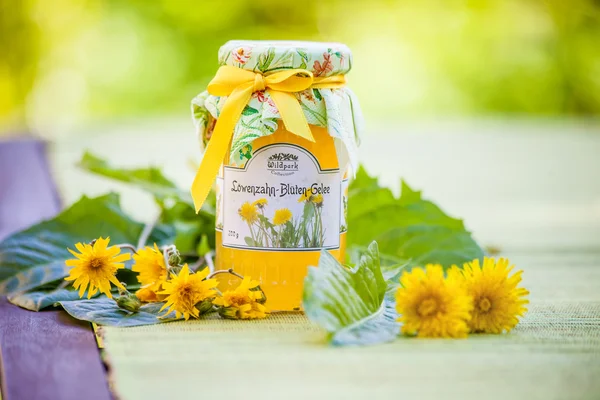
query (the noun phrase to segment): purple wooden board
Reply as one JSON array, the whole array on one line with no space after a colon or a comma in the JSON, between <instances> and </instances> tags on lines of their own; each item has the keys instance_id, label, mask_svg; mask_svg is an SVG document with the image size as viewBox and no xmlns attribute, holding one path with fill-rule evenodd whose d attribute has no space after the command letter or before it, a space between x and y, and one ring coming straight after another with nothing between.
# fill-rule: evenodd
<instances>
[{"instance_id":1,"label":"purple wooden board","mask_svg":"<svg viewBox=\"0 0 600 400\"><path fill-rule=\"evenodd\" d=\"M93 332L89 324L74 319L63 311L34 312L22 309L7 302L6 298L0 297L0 387L4 400L82 400L107 400L111 398ZM50 175L44 150L44 143L32 140L21 140L14 142L0 142L0 240L11 233L54 215L60 208L60 202Z\"/></svg>"},{"instance_id":2,"label":"purple wooden board","mask_svg":"<svg viewBox=\"0 0 600 400\"><path fill-rule=\"evenodd\" d=\"M0 240L12 232L20 230L40 221L54 216L60 209L60 202L50 174L45 155L45 144L39 141L23 139L9 142L0 142Z\"/></svg>"},{"instance_id":3,"label":"purple wooden board","mask_svg":"<svg viewBox=\"0 0 600 400\"><path fill-rule=\"evenodd\" d=\"M105 372L100 359L94 336L89 324L74 319L63 311L44 311L38 313L19 308L9 303L5 298L0 298L0 350L2 365L2 376L3 400L32 400L37 399L60 400L106 400L111 398L106 381Z\"/></svg>"}]
</instances>

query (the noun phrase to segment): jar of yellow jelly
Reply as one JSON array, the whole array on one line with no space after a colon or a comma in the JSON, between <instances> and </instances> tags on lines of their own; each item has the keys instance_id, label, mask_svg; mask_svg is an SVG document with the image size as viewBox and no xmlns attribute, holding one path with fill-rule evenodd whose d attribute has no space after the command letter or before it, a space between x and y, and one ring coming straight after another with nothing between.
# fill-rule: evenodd
<instances>
[{"instance_id":1,"label":"jar of yellow jelly","mask_svg":"<svg viewBox=\"0 0 600 400\"><path fill-rule=\"evenodd\" d=\"M325 249L342 262L345 258L347 201L349 177L357 165L357 148L362 127L362 118L357 100L346 84L326 86L331 79L343 82L352 65L352 54L346 45L334 43L260 41L230 41L220 48L218 64L251 72L261 76L247 75L268 83L249 83L248 100L236 121L216 181L217 207L215 269L232 269L239 274L258 280L267 297L267 307L273 310L297 310L301 308L303 282L309 266L317 265L321 249ZM289 70L305 71L298 73L313 82L308 88L285 95L292 96L308 125L312 140L286 129L287 123L281 100L272 92L279 86L268 87L269 76ZM192 100L192 110L202 150L210 151L210 143L228 98L204 92Z\"/></svg>"}]
</instances>

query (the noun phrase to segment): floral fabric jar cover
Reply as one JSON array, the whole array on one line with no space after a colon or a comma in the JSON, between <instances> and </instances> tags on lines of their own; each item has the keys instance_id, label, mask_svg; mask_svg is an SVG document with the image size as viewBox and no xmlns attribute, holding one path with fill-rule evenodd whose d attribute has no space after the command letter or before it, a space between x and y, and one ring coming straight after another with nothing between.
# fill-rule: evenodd
<instances>
[{"instance_id":1,"label":"floral fabric jar cover","mask_svg":"<svg viewBox=\"0 0 600 400\"><path fill-rule=\"evenodd\" d=\"M339 43L260 41L230 41L221 47L218 58L220 65L228 65L265 74L292 68L306 69L312 72L315 77L323 77L347 74L352 68L352 54L347 46ZM335 141L340 167L349 164L356 170L358 166L358 147L364 128L363 118L358 101L348 86L336 89L309 89L295 94L300 102L308 124L326 128ZM273 134L277 128L277 122L281 117L268 91L255 92L235 128L231 149L231 162L238 165L244 162L246 152L240 151L257 138ZM205 90L192 100L192 113L202 151L210 138L214 125L226 98L211 95Z\"/></svg>"}]
</instances>

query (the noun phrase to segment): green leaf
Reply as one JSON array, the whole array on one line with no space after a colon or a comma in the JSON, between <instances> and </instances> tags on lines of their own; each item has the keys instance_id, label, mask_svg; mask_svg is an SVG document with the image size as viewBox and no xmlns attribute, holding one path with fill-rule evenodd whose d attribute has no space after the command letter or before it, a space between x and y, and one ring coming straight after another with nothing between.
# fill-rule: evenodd
<instances>
[{"instance_id":1,"label":"green leaf","mask_svg":"<svg viewBox=\"0 0 600 400\"><path fill-rule=\"evenodd\" d=\"M163 317L165 312L158 312L165 303L150 303L141 306L139 312L133 313L120 309L114 300L103 296L98 298L89 300L69 301L60 301L59 304L74 318L95 323L102 325L122 327L128 327L161 323L179 320L175 316L175 312L170 313L167 317Z\"/></svg>"},{"instance_id":2,"label":"green leaf","mask_svg":"<svg viewBox=\"0 0 600 400\"><path fill-rule=\"evenodd\" d=\"M68 275L69 268L65 264L66 258L62 259L29 268L17 273L1 282L0 283L0 294L14 294L35 289L43 285L62 279Z\"/></svg>"},{"instance_id":3,"label":"green leaf","mask_svg":"<svg viewBox=\"0 0 600 400\"><path fill-rule=\"evenodd\" d=\"M273 223L266 217L264 215L260 214L259 213L258 217L261 223L265 225L269 229L274 227Z\"/></svg>"},{"instance_id":4,"label":"green leaf","mask_svg":"<svg viewBox=\"0 0 600 400\"><path fill-rule=\"evenodd\" d=\"M392 284L396 284L403 270L404 270L409 266L408 260L404 260L400 258L380 253L381 272L388 285ZM368 251L368 247L358 246L353 246L348 251L347 255L351 265L355 265L359 263L361 256Z\"/></svg>"},{"instance_id":5,"label":"green leaf","mask_svg":"<svg viewBox=\"0 0 600 400\"><path fill-rule=\"evenodd\" d=\"M111 166L105 161L87 152L79 163L82 168L105 177L131 184L153 195L161 208L160 223L169 225L174 232L173 244L183 253L195 253L204 235L208 240L208 244L211 248L215 248L215 215L216 197L214 191L210 193L199 213L196 214L189 191L178 189L174 183L168 179L156 168L127 169Z\"/></svg>"},{"instance_id":6,"label":"green leaf","mask_svg":"<svg viewBox=\"0 0 600 400\"><path fill-rule=\"evenodd\" d=\"M316 98L320 101L322 101L322 99L323 99L319 89L313 89L313 93L315 97Z\"/></svg>"},{"instance_id":7,"label":"green leaf","mask_svg":"<svg viewBox=\"0 0 600 400\"><path fill-rule=\"evenodd\" d=\"M307 51L298 49L296 51L299 56L300 54L300 56L303 60L308 61L308 55Z\"/></svg>"},{"instance_id":8,"label":"green leaf","mask_svg":"<svg viewBox=\"0 0 600 400\"><path fill-rule=\"evenodd\" d=\"M200 243L198 245L196 250L197 254L201 257L203 257L208 253L211 251L211 247L210 247L208 239L208 235L203 234L201 237Z\"/></svg>"},{"instance_id":9,"label":"green leaf","mask_svg":"<svg viewBox=\"0 0 600 400\"><path fill-rule=\"evenodd\" d=\"M196 253L203 236L206 236L210 248L215 248L215 213L214 204L216 201L213 191L198 214L196 214L193 206L184 202L175 202L170 208L164 208L161 217L161 222L173 227L175 231L175 237L173 243L181 253Z\"/></svg>"},{"instance_id":10,"label":"green leaf","mask_svg":"<svg viewBox=\"0 0 600 400\"><path fill-rule=\"evenodd\" d=\"M247 116L255 114L258 114L259 111L256 109L252 107L248 106L246 106L242 112L242 115Z\"/></svg>"},{"instance_id":11,"label":"green leaf","mask_svg":"<svg viewBox=\"0 0 600 400\"><path fill-rule=\"evenodd\" d=\"M68 270L63 261L73 257L66 249L73 248L76 242L88 242L95 238L111 236L111 244L126 243L136 243L144 226L130 218L120 209L118 194L109 194L95 198L84 197L54 218L40 223L10 236L0 243L0 294L14 294L30 290L65 277ZM172 232L162 226L154 229L148 241L160 244L171 240L169 236Z\"/></svg>"},{"instance_id":12,"label":"green leaf","mask_svg":"<svg viewBox=\"0 0 600 400\"><path fill-rule=\"evenodd\" d=\"M399 328L393 302L385 298L388 286L381 272L378 247L374 241L361 257L357 265L352 268L343 267L328 251L322 251L318 267L310 267L304 283L303 306L308 318L329 332L331 343L335 345L365 345L391 341L396 337Z\"/></svg>"},{"instance_id":13,"label":"green leaf","mask_svg":"<svg viewBox=\"0 0 600 400\"><path fill-rule=\"evenodd\" d=\"M409 267L420 266L429 263L441 263L446 269L454 264L460 264L483 256L483 251L465 228L462 221L448 216L436 205L430 201L422 199L420 192L413 190L403 181L401 198L396 198L390 190L379 185L377 179L372 177L361 167L349 189L348 224L348 246L366 247L373 239L378 242L384 264L399 263L409 260Z\"/></svg>"},{"instance_id":14,"label":"green leaf","mask_svg":"<svg viewBox=\"0 0 600 400\"><path fill-rule=\"evenodd\" d=\"M39 291L35 291L22 294L18 294L13 296L9 296L8 299L11 303L23 308L33 311L39 311L47 307L49 307L60 301L74 301L79 300L79 296L76 290L62 289Z\"/></svg>"},{"instance_id":15,"label":"green leaf","mask_svg":"<svg viewBox=\"0 0 600 400\"><path fill-rule=\"evenodd\" d=\"M275 55L275 50L271 48L272 49L269 49L267 53L264 53L260 55L258 61L258 66L257 64L259 71L260 71L264 73L269 67L269 66L273 60Z\"/></svg>"},{"instance_id":16,"label":"green leaf","mask_svg":"<svg viewBox=\"0 0 600 400\"><path fill-rule=\"evenodd\" d=\"M298 67L300 69L306 69L309 57L307 52L303 50L297 49L296 51L299 56L300 56L302 61Z\"/></svg>"},{"instance_id":17,"label":"green leaf","mask_svg":"<svg viewBox=\"0 0 600 400\"><path fill-rule=\"evenodd\" d=\"M192 204L190 193L181 190L171 181L165 177L159 169L154 167L130 169L120 168L112 166L104 160L86 151L78 165L82 168L90 172L119 181L132 184L152 194L159 200L163 200L167 198L174 198Z\"/></svg>"},{"instance_id":18,"label":"green leaf","mask_svg":"<svg viewBox=\"0 0 600 400\"><path fill-rule=\"evenodd\" d=\"M292 64L294 53L291 51L286 51L280 55L280 57L272 62L269 67L269 70L273 70L281 68L290 68L288 67Z\"/></svg>"},{"instance_id":19,"label":"green leaf","mask_svg":"<svg viewBox=\"0 0 600 400\"><path fill-rule=\"evenodd\" d=\"M314 208L310 202L308 201L306 201L303 208L303 215L302 217L303 221L308 221L313 218L314 214Z\"/></svg>"}]
</instances>

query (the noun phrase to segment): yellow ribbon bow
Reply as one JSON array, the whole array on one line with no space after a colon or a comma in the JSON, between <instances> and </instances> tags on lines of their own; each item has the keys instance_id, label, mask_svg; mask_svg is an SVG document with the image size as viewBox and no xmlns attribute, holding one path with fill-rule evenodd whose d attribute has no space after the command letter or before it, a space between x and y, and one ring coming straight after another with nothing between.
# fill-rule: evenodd
<instances>
[{"instance_id":1,"label":"yellow ribbon bow","mask_svg":"<svg viewBox=\"0 0 600 400\"><path fill-rule=\"evenodd\" d=\"M236 124L254 92L267 90L279 111L286 130L312 142L315 141L299 103L292 93L302 91L311 87L316 88L336 88L344 86L345 80L343 74L324 78L314 77L310 71L302 69L291 69L264 75L232 66L221 66L207 88L209 94L217 96L227 96L193 183L191 190L196 212L200 210L212 186L230 144Z\"/></svg>"}]
</instances>

